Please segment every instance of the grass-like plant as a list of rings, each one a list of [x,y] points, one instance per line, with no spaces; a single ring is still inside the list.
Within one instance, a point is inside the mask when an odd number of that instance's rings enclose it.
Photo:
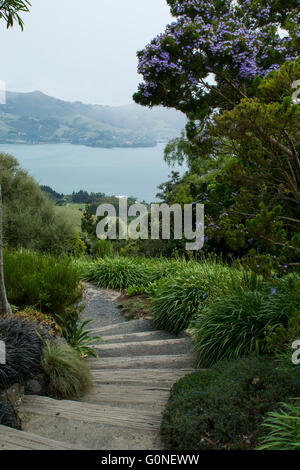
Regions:
[[[93,320],[87,320],[80,323],[79,312],[75,311],[73,314],[68,316],[68,318],[58,317],[62,328],[62,332],[63,336],[70,345],[79,353],[81,357],[89,356],[90,357],[98,357],[97,353],[91,346],[91,344],[102,339],[98,336],[91,336],[91,331],[84,328]]]
[[[162,427],[162,436],[165,448],[169,450],[223,450],[252,449],[257,446],[257,439],[260,433],[260,426],[267,413],[278,409],[281,402],[300,395],[300,370],[294,370],[283,368],[278,368],[274,361],[261,358],[253,358],[249,357],[230,361],[224,360],[206,370],[200,370],[183,378],[173,386],[169,400],[163,416]]]
[[[41,363],[44,371],[49,379],[48,389],[50,394],[58,398],[64,398],[69,399],[82,397],[92,386],[92,382],[90,372],[88,367],[81,358],[77,351],[67,344],[61,343],[52,343],[48,340],[44,345]]]
[[[238,272],[224,265],[213,262],[203,262],[199,263],[186,263],[182,265],[181,269],[157,283],[151,296],[152,308],[154,315],[154,323],[157,328],[166,330],[177,334],[188,327],[192,318],[207,301],[212,299],[217,293],[221,289],[225,288],[234,274],[237,276]]]
[[[264,435],[260,440],[258,450],[300,450],[300,398],[289,403],[282,403],[281,408],[279,412],[270,412],[262,425]]]
[[[251,353],[264,354],[269,351],[267,336],[281,328],[282,326],[287,327],[289,323],[289,317],[296,308],[300,313],[300,300],[296,294],[299,278],[295,276],[288,276],[285,278],[277,280],[275,284],[271,286],[266,285],[263,281],[255,285],[235,281],[228,285],[226,292],[216,298],[200,311],[193,325],[194,333],[195,349],[199,357],[199,365],[207,367],[224,358],[234,359]]]
[[[103,260],[85,264],[81,262],[80,269],[83,280],[95,283],[99,287],[123,290],[135,285],[142,286],[147,286],[151,283],[168,275],[179,269],[181,265],[187,264],[183,261],[180,262],[175,260],[137,258],[119,257],[113,258],[104,258]]]
[[[135,285],[131,286],[126,289],[125,290],[126,295],[129,297],[133,297],[139,295],[145,294],[147,289],[145,286],[141,285]]]
[[[8,298],[11,304],[19,307],[32,306],[42,311],[47,313],[64,315],[67,310],[77,304],[81,301],[83,288],[79,286],[80,278],[78,269],[72,265],[71,261],[65,257],[61,258],[25,251],[15,251],[5,250],[4,255],[4,266],[6,286]]]

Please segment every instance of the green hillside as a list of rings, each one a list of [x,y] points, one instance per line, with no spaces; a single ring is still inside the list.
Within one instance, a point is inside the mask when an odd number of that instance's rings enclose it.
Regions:
[[[155,146],[157,142],[166,141],[178,135],[185,125],[185,117],[177,111],[160,108],[152,110],[133,104],[126,106],[114,107],[84,104],[80,102],[71,103],[50,97],[40,92],[26,93],[17,93],[7,92],[7,104],[0,107],[0,143],[23,143],[27,144],[50,143],[67,143],[97,147],[148,147]]]

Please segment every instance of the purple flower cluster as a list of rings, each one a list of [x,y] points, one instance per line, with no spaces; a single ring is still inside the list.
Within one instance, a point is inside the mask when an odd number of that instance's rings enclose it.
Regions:
[[[138,54],[139,61],[138,70],[144,77],[144,82],[139,89],[145,98],[150,98],[157,92],[154,84],[158,82],[167,88],[170,81],[189,88],[194,95],[200,90],[200,79],[205,79],[211,73],[215,74],[217,79],[222,80],[224,76],[229,76],[237,83],[259,76],[264,77],[272,70],[278,69],[281,63],[294,57],[290,37],[279,37],[277,24],[272,23],[270,15],[271,9],[268,1],[266,0],[261,7],[257,6],[256,11],[257,18],[265,20],[263,26],[258,27],[256,21],[245,20],[245,15],[241,12],[254,1],[249,0],[243,1],[241,6],[236,2],[228,0],[217,6],[218,2],[194,0],[183,0],[170,3],[177,20],[166,27],[165,33],[158,36]]]

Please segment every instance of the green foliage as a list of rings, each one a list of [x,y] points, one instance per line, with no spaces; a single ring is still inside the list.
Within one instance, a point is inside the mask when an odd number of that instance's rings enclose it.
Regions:
[[[180,262],[175,260],[157,259],[118,257],[113,258],[105,258],[99,262],[89,263],[85,266],[83,265],[81,271],[83,280],[93,282],[102,287],[122,290],[131,286],[137,285],[142,286],[147,286],[151,283],[175,271],[181,266]],[[183,260],[181,263],[185,263]]]
[[[300,278],[292,275],[288,275],[280,281],[280,288],[275,295],[270,299],[268,305],[264,308],[270,308],[274,315],[279,316],[281,312],[284,316],[284,321],[277,328],[273,328],[269,324],[266,330],[266,341],[268,349],[272,354],[283,354],[287,347],[291,346],[296,339],[300,337]]]
[[[137,284],[141,281],[146,280],[143,268],[139,260],[127,258],[105,258],[100,262],[94,263],[88,267],[83,278],[86,281],[95,282],[98,286],[106,288],[118,289],[121,290],[135,284]]]
[[[16,383],[24,384],[27,381],[33,378],[41,372],[41,365],[40,361],[43,344],[42,338],[48,338],[47,330],[40,328],[35,324],[21,318],[9,316],[0,320],[0,340],[5,342],[6,346],[6,364],[0,366],[0,388],[6,388]]]
[[[229,362],[225,361],[220,362],[210,369],[199,371],[185,377],[173,386],[170,398],[163,416],[162,427],[162,438],[166,449],[175,450],[220,450],[247,449],[255,447],[260,425],[263,417],[270,411],[276,410],[280,401],[286,400],[290,397],[299,396],[300,388],[300,371],[277,368],[273,361],[251,358],[244,358]]]
[[[270,341],[267,337],[277,332],[283,327],[288,328],[291,315],[298,311],[298,322],[300,317],[299,277],[289,275],[281,279],[274,280],[273,286],[263,282],[253,286],[235,282],[228,286],[227,292],[211,301],[198,315],[193,325],[195,346],[201,366],[209,366],[224,358],[237,358],[252,353],[260,354],[269,352]]]
[[[137,296],[135,295],[140,295],[146,293],[146,287],[142,285],[133,285],[124,290],[126,294],[126,295],[130,297]]]
[[[110,241],[111,240],[97,240],[94,245],[93,249],[93,253],[95,258],[102,258],[109,257],[112,255],[113,251],[112,244]]]
[[[275,269],[281,274],[299,265],[300,253],[300,220],[299,215],[300,195],[299,163],[300,107],[292,102],[293,83],[300,79],[300,62],[285,62],[278,71],[269,74],[263,79],[254,79],[251,87],[238,104],[215,115],[208,123],[201,119],[188,122],[186,136],[171,142],[166,150],[166,157],[171,164],[175,161],[182,161],[184,157],[188,163],[189,171],[181,178],[174,174],[170,181],[161,185],[160,198],[169,203],[190,203],[194,201],[205,204],[206,223],[205,232],[206,237],[205,250],[220,253],[229,258],[241,258],[245,265],[266,276]]]
[[[59,314],[63,316],[68,315],[68,311],[82,301],[83,286],[79,284],[80,278],[77,268],[71,264],[71,260],[65,257],[61,258],[56,258],[52,256],[24,251],[16,251],[4,250],[4,269],[7,293],[10,303],[18,307],[31,306],[38,308],[42,311],[54,315]]]
[[[77,311],[69,315],[67,319],[60,316],[58,318],[62,327],[62,332],[63,336],[71,347],[72,347],[79,353],[81,357],[98,357],[96,351],[90,346],[92,343],[102,339],[98,336],[90,336],[91,331],[84,329],[92,320],[87,320],[81,323],[80,322],[79,312]]]
[[[192,318],[206,302],[215,296],[219,289],[226,286],[233,275],[238,275],[237,271],[213,262],[201,262],[197,263],[189,263],[183,264],[179,271],[162,280],[154,288],[154,292],[151,297],[152,305],[152,311],[154,314],[154,323],[157,329],[163,329],[176,334],[187,328]]]
[[[36,182],[24,171],[20,168],[16,159],[10,155],[0,154],[0,184],[2,185],[3,201],[3,229],[4,243],[16,249],[22,247],[28,249],[55,253],[53,254],[59,254],[68,250],[75,235],[72,225],[66,222],[62,214],[57,214],[54,206]]]
[[[258,450],[300,450],[300,402],[298,398],[290,403],[282,403],[279,412],[270,412],[262,425],[264,435],[260,440]]]
[[[80,357],[77,351],[67,344],[54,344],[47,341],[44,347],[41,363],[44,371],[48,377],[49,381],[48,389],[50,394],[58,398],[64,398],[68,399],[80,398],[90,389],[92,384],[90,372],[88,367]]]
[[[73,239],[71,247],[71,253],[75,258],[79,258],[84,255],[86,251],[86,247],[85,244],[80,238],[79,234],[76,234],[76,237]]]
[[[95,238],[96,234],[96,219],[91,209],[91,205],[90,204],[86,204],[85,208],[81,222],[81,228],[82,232],[86,232],[91,237]]]
[[[22,19],[19,14],[19,12],[29,12],[29,8],[32,4],[27,0],[3,0],[0,5],[0,18],[3,18],[6,23],[8,28],[13,26],[15,20],[23,31],[24,24]]]

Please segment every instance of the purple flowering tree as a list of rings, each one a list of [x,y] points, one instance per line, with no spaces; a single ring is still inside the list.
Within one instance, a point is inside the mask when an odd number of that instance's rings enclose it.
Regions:
[[[143,51],[138,52],[139,68],[143,81],[134,97],[136,102],[146,106],[162,105],[175,108],[185,113],[189,119],[185,134],[166,145],[165,158],[168,163],[187,161],[189,170],[180,181],[171,181],[161,186],[163,199],[171,203],[187,203],[198,200],[206,205],[206,234],[213,250],[243,257],[249,256],[258,270],[262,267],[256,256],[261,254],[277,262],[279,254],[292,265],[299,264],[300,255],[299,196],[300,179],[299,140],[299,107],[291,102],[292,83],[299,79],[300,0],[295,0],[167,0],[175,21],[167,26],[165,32],[152,40]]]
[[[139,86],[138,92],[134,96],[135,102],[148,106],[161,105],[178,109],[192,117],[202,118],[211,114],[217,109],[231,109],[242,99],[253,95],[253,79],[258,76],[263,78],[272,70],[277,70],[281,64],[296,57],[299,44],[299,0],[218,0],[213,2],[204,0],[166,0],[176,21],[166,27],[165,32],[157,36],[142,51],[138,52],[138,70],[144,80]]]

